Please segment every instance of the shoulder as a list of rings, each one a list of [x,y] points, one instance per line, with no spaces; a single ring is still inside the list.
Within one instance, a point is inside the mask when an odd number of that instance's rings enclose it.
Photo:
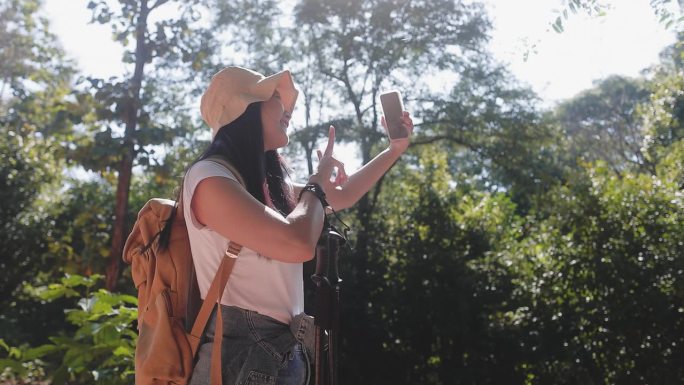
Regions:
[[[214,176],[223,176],[233,180],[237,181],[237,178],[233,172],[227,168],[216,162],[209,160],[200,160],[191,166],[187,173],[187,177],[194,179],[202,179]]]
[[[200,160],[191,166],[188,170],[185,176],[184,186],[188,191],[192,196],[192,194],[199,183],[206,179],[213,177],[222,177],[239,183],[238,178],[230,170],[216,162],[209,160]]]

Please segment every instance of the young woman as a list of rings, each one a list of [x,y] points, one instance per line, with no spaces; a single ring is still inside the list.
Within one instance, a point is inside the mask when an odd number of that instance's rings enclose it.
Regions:
[[[288,70],[267,77],[242,67],[228,67],[215,74],[201,100],[202,117],[212,130],[212,143],[187,172],[182,187],[184,211],[201,297],[205,297],[230,240],[244,246],[235,264],[220,302],[223,320],[222,365],[223,384],[303,384],[308,382],[309,359],[303,344],[314,330],[301,319],[304,311],[302,263],[313,258],[316,244],[322,230],[325,212],[321,191],[334,210],[349,208],[364,195],[408,147],[409,138],[392,140],[388,148],[352,175],[347,176],[343,164],[333,156],[335,130],[331,125],[326,150],[318,152],[319,162],[317,170],[304,185],[287,181],[284,161],[276,150],[288,144],[287,130],[298,92]],[[211,355],[214,338],[215,311],[208,324],[191,380],[190,385],[209,384]],[[219,164],[206,159],[219,154],[234,166],[244,181],[245,187],[238,182],[238,176]],[[408,113],[404,113],[405,128],[412,134],[413,125]],[[337,178],[330,180],[336,167]]]

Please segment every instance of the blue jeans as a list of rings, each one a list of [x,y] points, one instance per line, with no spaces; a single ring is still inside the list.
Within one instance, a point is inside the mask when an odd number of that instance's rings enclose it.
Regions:
[[[222,385],[303,385],[308,383],[310,376],[309,360],[302,343],[295,338],[290,326],[272,318],[253,311],[231,306],[222,306],[223,328],[222,355]],[[197,355],[197,359],[189,385],[208,385],[210,381],[211,354],[213,346],[216,317],[215,309],[208,323]]]
[[[303,348],[301,343],[297,343],[293,348],[286,359],[283,366],[279,369],[277,376],[276,385],[300,385],[308,383],[310,375],[309,374],[309,361]]]

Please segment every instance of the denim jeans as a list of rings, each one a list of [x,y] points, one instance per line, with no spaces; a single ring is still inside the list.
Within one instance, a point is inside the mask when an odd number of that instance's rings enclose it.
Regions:
[[[257,312],[236,307],[222,305],[223,327],[222,356],[222,385],[301,385],[308,384],[310,377],[310,361],[302,344],[303,338],[295,338],[291,326]],[[216,311],[215,309],[208,323],[197,355],[197,359],[189,385],[208,385],[210,381],[211,355],[213,347]],[[296,330],[308,329],[305,325],[297,325]],[[307,336],[313,331],[309,326]],[[298,333],[302,337],[304,333]]]
[[[304,348],[301,343],[297,343],[288,355],[283,366],[279,370],[277,376],[276,385],[291,385],[296,384],[300,385],[304,384],[308,384],[309,378],[309,361]]]

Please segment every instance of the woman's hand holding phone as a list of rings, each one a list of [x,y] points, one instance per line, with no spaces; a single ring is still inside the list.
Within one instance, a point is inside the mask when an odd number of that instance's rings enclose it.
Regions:
[[[399,155],[407,150],[413,130],[413,123],[409,113],[404,110],[403,102],[400,91],[396,90],[389,90],[380,94],[380,100],[383,112],[381,119],[381,123],[385,130],[390,141],[390,151]]]
[[[390,151],[401,153],[405,152],[408,147],[410,143],[410,139],[412,135],[414,126],[409,112],[403,110],[403,114],[401,118],[401,122],[403,129],[405,129],[408,134],[406,137],[398,138],[391,138],[384,114],[381,118],[381,123],[387,133],[390,140]]]

